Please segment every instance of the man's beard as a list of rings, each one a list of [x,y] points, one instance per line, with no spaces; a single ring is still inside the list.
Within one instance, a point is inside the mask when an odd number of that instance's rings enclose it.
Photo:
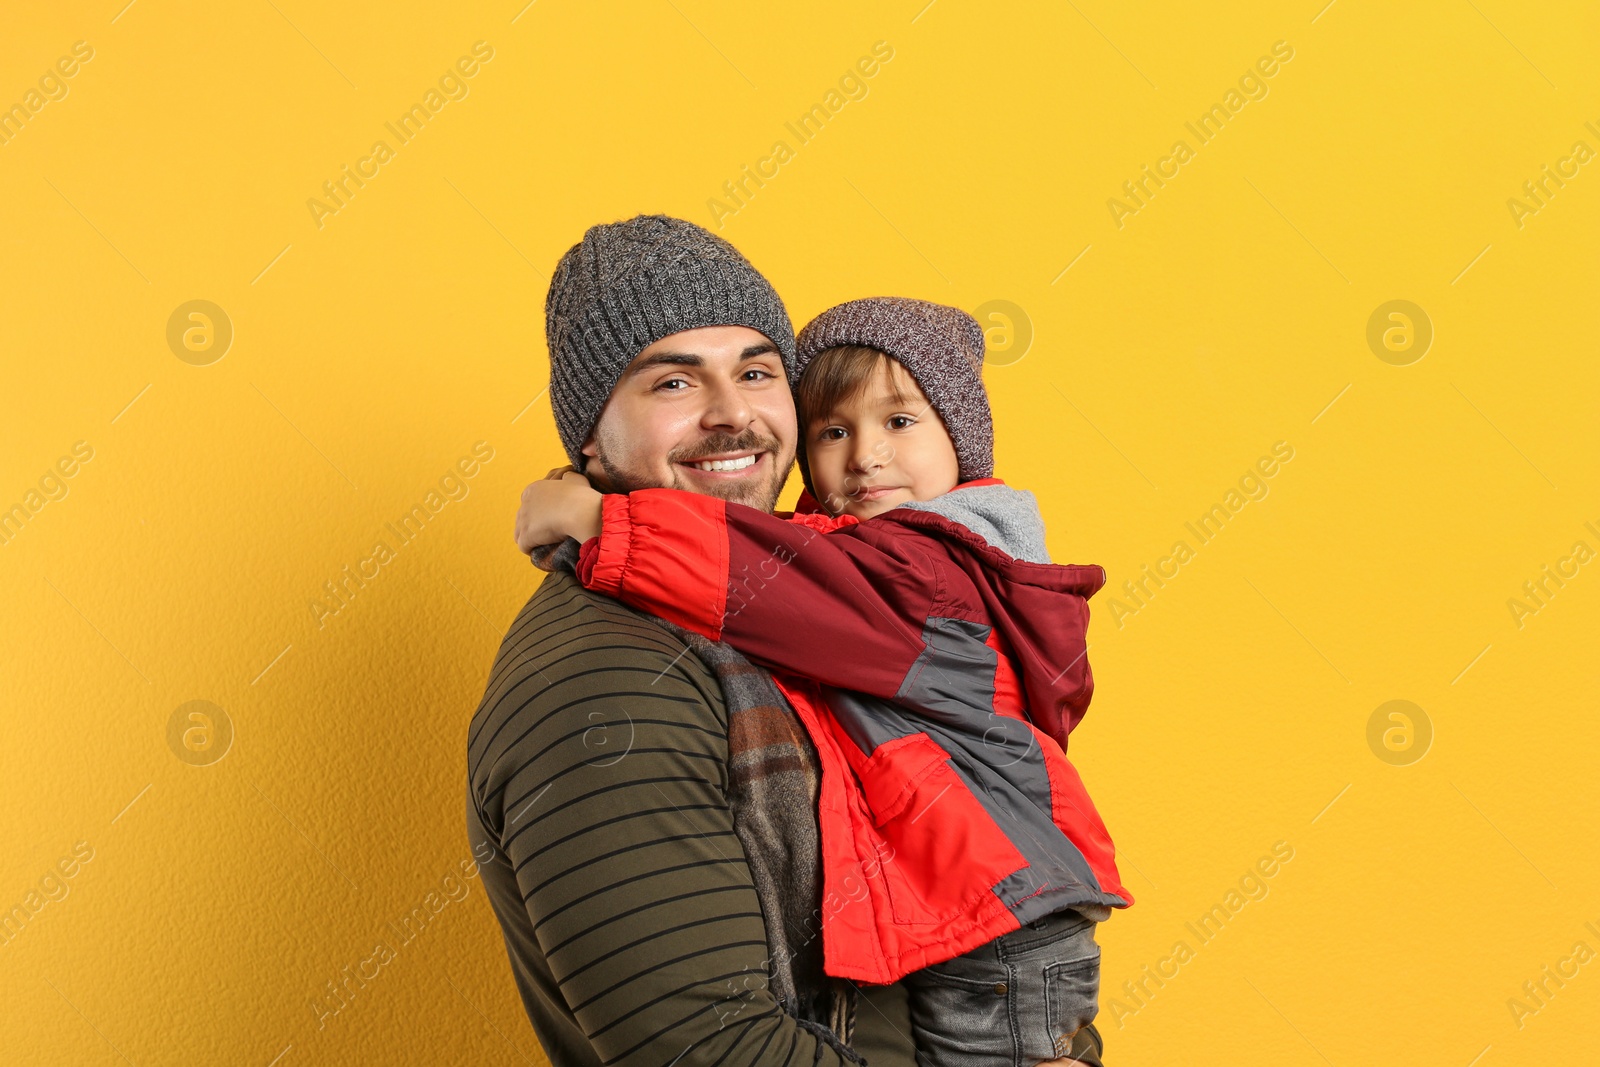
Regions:
[[[672,479],[669,485],[661,486],[654,475],[628,470],[613,462],[608,456],[603,442],[597,440],[598,451],[594,458],[604,475],[603,491],[626,492],[650,488],[672,488],[713,496],[771,513],[783,488],[793,457],[782,455],[780,442],[749,429],[740,434],[712,433],[692,446],[673,450],[667,457]],[[772,471],[764,483],[742,479],[716,483],[710,490],[685,483],[678,464],[732,452],[757,452],[766,452]],[[593,481],[599,482],[592,469],[587,471]]]

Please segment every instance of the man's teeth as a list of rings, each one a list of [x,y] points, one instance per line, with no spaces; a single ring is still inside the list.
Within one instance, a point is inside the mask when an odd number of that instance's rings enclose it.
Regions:
[[[693,465],[704,471],[734,471],[746,468],[754,464],[757,460],[757,455],[753,454],[748,456],[726,460],[706,460],[698,461]]]

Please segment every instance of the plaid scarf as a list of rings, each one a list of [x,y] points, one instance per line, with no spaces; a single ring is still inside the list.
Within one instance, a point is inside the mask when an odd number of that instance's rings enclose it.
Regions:
[[[717,676],[728,714],[729,800],[735,831],[744,849],[767,929],[769,989],[783,1010],[850,1062],[865,1063],[852,1047],[857,991],[852,983],[825,975],[821,944],[822,869],[817,805],[821,773],[816,752],[802,724],[768,672],[752,665],[736,649],[655,617],[645,615],[679,638]],[[535,565],[546,571],[574,571],[579,542],[569,538],[564,543],[536,548],[532,555]]]

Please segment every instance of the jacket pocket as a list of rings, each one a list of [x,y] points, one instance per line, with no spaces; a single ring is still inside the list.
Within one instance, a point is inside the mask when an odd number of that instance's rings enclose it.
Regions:
[[[948,753],[923,732],[885,742],[861,765],[858,776],[874,826],[891,859],[880,867],[894,922],[903,925],[941,924],[975,912],[984,899],[994,900],[993,886],[1027,864],[952,765]]]

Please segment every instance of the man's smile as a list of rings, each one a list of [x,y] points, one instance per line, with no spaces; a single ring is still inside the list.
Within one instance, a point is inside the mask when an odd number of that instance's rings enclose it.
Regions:
[[[770,466],[770,453],[764,450],[744,450],[676,462],[676,466],[691,472],[696,476],[717,481],[723,481],[756,475],[765,474]]]

